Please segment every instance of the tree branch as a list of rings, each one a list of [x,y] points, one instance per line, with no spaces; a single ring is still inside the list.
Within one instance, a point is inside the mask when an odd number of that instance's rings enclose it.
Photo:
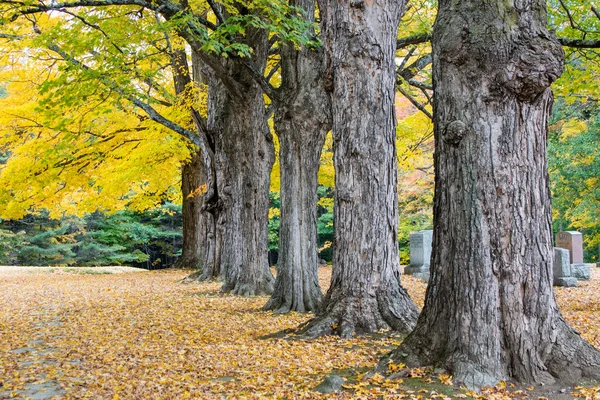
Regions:
[[[0,33],[0,39],[15,40],[22,40],[24,37],[20,35],[17,35]]]
[[[225,19],[221,12],[218,5],[212,0],[207,0],[208,3],[218,20],[220,25],[225,23]]]
[[[566,47],[581,48],[600,48],[600,40],[573,39],[569,38],[565,38],[559,37],[558,39],[561,44]],[[397,49],[405,48],[410,45],[413,45],[425,43],[431,41],[431,36],[430,32],[409,37],[403,38],[397,40]],[[592,6],[592,9],[598,18],[600,18],[600,14],[596,8],[595,10]],[[576,27],[573,29],[582,30]]]
[[[397,90],[407,98],[416,108],[422,112],[429,118],[433,121],[433,117],[431,113],[421,104],[409,94],[399,85],[397,85]]]
[[[407,67],[399,71],[398,70],[398,75],[404,79],[404,80],[408,81],[412,79],[423,69],[432,62],[432,58],[431,53],[427,55],[423,56],[418,59],[413,63]]]
[[[562,46],[574,48],[585,49],[593,49],[600,48],[600,40],[590,40],[578,39],[558,38],[558,39]]]
[[[135,96],[126,92],[117,83],[106,77],[100,76],[99,79],[104,85],[118,93],[131,102],[136,106],[144,111],[152,120],[177,133],[192,143],[199,146],[201,142],[195,133],[184,128],[174,122],[167,119],[163,116],[151,106],[143,102]],[[64,59],[74,65],[86,70],[93,70],[81,62],[72,57],[55,44],[51,44],[47,47],[58,54]]]
[[[430,42],[432,37],[431,33],[427,32],[427,33],[418,34],[413,36],[408,37],[399,39],[397,41],[397,49],[400,49],[406,47],[410,45],[413,45],[425,43]]]

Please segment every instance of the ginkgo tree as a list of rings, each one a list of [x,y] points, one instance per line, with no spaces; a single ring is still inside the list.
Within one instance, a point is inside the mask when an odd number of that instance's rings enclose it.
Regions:
[[[182,196],[171,188],[178,179],[178,165],[188,157],[189,151],[180,138],[169,134],[131,110],[111,102],[108,93],[97,92],[78,105],[61,107],[57,110],[50,104],[45,103],[44,85],[59,76],[65,61],[44,50],[38,50],[28,47],[27,40],[23,38],[10,44],[0,43],[3,48],[0,78],[5,84],[7,95],[0,99],[0,123],[2,147],[9,156],[0,173],[2,206],[1,212],[2,218],[19,218],[28,213],[47,208],[55,218],[67,214],[81,215],[98,210],[113,211],[121,209],[125,206],[142,211],[154,207],[163,200],[178,200]],[[61,94],[50,92],[47,99]]]
[[[220,214],[215,218],[222,227],[219,246],[224,249],[220,262],[225,272],[224,290],[242,294],[270,293],[273,283],[266,263],[266,224],[268,204],[268,178],[273,159],[272,142],[266,126],[266,116],[262,90],[255,80],[264,70],[267,52],[271,44],[267,34],[271,33],[284,40],[298,40],[305,24],[301,18],[290,18],[289,7],[253,3],[250,8],[237,3],[211,4],[161,4],[130,2],[78,2],[47,5],[42,3],[28,5],[5,2],[2,15],[12,30],[3,35],[20,35],[13,22],[29,19],[37,35],[36,44],[50,49],[68,61],[69,67],[62,71],[62,82],[56,81],[55,90],[67,83],[66,76],[83,76],[103,85],[123,101],[129,102],[147,114],[149,118],[202,147],[207,173],[207,190],[202,207]],[[148,52],[164,31],[180,35],[209,70],[209,117],[207,121],[196,121],[197,133],[168,118],[159,110],[161,91],[153,79],[163,71],[158,64],[139,73],[137,54]],[[52,10],[72,17],[60,20],[47,30],[41,29],[36,17]],[[60,96],[59,102],[71,101],[74,96]],[[209,5],[213,16],[212,21],[205,17]],[[133,36],[128,34],[141,24],[148,29],[138,29]]]

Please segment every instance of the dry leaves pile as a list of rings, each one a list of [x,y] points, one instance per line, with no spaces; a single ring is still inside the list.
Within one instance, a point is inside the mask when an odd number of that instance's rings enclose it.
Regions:
[[[407,387],[406,382],[385,380],[377,375],[361,379],[377,362],[379,358],[399,343],[399,337],[386,335],[348,340],[332,337],[309,341],[262,337],[299,325],[311,316],[301,314],[277,315],[257,310],[267,301],[264,297],[246,299],[218,294],[219,283],[183,284],[177,282],[187,274],[182,271],[159,272],[111,275],[46,274],[30,275],[0,275],[0,398],[31,396],[33,390],[70,398],[146,399],[157,398],[185,399],[252,398],[375,398],[384,395],[388,398],[416,398],[479,397],[476,393],[466,392],[445,395],[438,389],[452,382],[448,375],[433,376],[426,371],[415,371],[404,380],[423,381],[423,387]],[[569,322],[596,346],[600,346],[600,271],[594,271],[594,280],[574,289],[557,289],[560,306]],[[348,380],[345,393],[322,395],[311,390],[331,373],[346,374]],[[426,284],[410,277],[403,277],[403,282],[415,301],[421,306]],[[328,285],[330,269],[321,268],[322,286]],[[502,398],[506,388],[495,388],[487,397]]]

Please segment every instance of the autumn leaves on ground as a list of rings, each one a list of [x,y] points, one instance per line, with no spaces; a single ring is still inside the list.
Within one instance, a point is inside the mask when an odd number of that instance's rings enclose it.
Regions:
[[[106,274],[87,269],[85,274],[55,269],[32,274],[0,271],[0,398],[48,398],[51,394],[61,398],[168,398],[172,399],[265,398],[458,398],[471,397],[510,398],[527,396],[527,389],[521,390],[499,387],[480,394],[452,388],[449,375],[422,370],[409,370],[402,379],[386,380],[368,373],[383,355],[400,342],[401,338],[387,332],[371,337],[348,339],[327,337],[311,341],[294,340],[289,336],[273,334],[298,326],[311,316],[294,313],[283,315],[259,311],[268,298],[242,298],[219,294],[219,283],[182,284],[187,271],[171,271]],[[600,270],[593,270],[593,280],[581,283],[578,288],[555,288],[562,312],[570,323],[596,347],[600,347]],[[348,379],[342,393],[323,395],[311,390],[327,376],[336,373]],[[403,276],[403,281],[413,299],[422,307],[426,284],[409,276]],[[595,389],[577,389],[565,395],[593,398],[600,395]],[[321,286],[328,287],[331,268],[320,268]]]

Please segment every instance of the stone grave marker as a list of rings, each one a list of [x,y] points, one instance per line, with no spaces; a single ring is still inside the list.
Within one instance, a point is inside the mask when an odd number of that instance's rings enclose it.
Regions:
[[[553,274],[554,286],[573,287],[577,287],[577,279],[571,276],[571,268],[569,252],[568,250],[560,248],[554,248],[554,255]]]
[[[570,263],[572,264],[583,263],[583,249],[582,234],[578,232],[574,231],[565,231],[557,233],[556,238],[556,247],[569,250],[570,256]]]
[[[428,281],[430,274],[430,261],[432,249],[432,242],[433,230],[424,230],[410,234],[410,264],[405,269],[405,274],[414,276]]]
[[[571,272],[571,277],[581,280],[590,280],[590,266],[583,263],[583,246],[582,235],[580,232],[572,231],[557,232],[556,239],[556,247],[559,248],[568,250],[570,254]]]

